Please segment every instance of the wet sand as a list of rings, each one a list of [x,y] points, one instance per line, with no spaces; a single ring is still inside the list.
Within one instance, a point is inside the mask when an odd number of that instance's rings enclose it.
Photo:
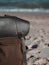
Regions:
[[[23,12],[25,13],[21,12],[0,12],[0,16],[8,15],[15,16],[16,16],[23,19],[30,21],[34,21],[41,20],[45,20],[43,21],[49,20],[49,13],[27,13]]]

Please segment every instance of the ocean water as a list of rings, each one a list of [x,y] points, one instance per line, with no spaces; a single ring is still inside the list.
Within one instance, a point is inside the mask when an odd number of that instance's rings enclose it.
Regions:
[[[8,11],[13,12],[38,12],[41,13],[39,12],[45,13],[49,13],[49,0],[0,0],[0,11],[3,11],[10,12]]]
[[[40,3],[44,3],[49,2],[49,0],[0,0],[0,2],[22,2],[33,3],[31,2]]]
[[[0,11],[5,12],[5,11],[8,12],[23,12],[34,13],[49,13],[49,9],[44,9],[42,8],[38,9],[40,8],[28,9],[24,8],[26,9],[22,8],[15,8],[9,7],[11,8],[7,8],[3,7],[5,8],[0,8]]]

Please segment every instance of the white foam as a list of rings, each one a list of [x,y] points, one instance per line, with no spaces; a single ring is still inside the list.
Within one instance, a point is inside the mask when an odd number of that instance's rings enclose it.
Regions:
[[[38,8],[34,9],[26,9],[16,8],[14,9],[0,9],[0,11],[4,12],[2,11],[11,12],[38,12],[41,13],[39,12],[44,13],[49,13],[49,9],[41,9],[43,8],[39,9]]]

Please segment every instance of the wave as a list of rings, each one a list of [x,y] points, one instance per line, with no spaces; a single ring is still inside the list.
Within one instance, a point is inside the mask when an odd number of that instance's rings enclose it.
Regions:
[[[6,9],[8,8],[0,8],[0,11],[4,12],[2,11],[11,12],[28,12],[33,13],[31,12],[43,13],[49,13],[49,9],[44,9],[40,8],[42,9],[37,8],[33,9],[27,9],[17,8],[11,9],[13,8]]]

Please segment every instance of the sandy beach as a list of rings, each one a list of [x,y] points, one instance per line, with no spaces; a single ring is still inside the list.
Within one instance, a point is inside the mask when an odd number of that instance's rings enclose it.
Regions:
[[[30,23],[30,31],[28,35],[25,37],[27,38],[25,42],[25,45],[29,48],[25,50],[28,52],[26,52],[27,64],[28,65],[49,65],[49,13],[27,13],[13,12],[0,12],[0,16],[8,15],[15,16],[16,16],[22,19],[28,20]],[[30,36],[30,37],[29,38],[29,36]]]
[[[34,21],[41,20],[42,22],[42,20],[46,21],[49,20],[49,13],[31,13],[27,12],[29,13],[21,12],[0,12],[0,16],[8,15],[15,16],[16,16],[23,19],[30,21]]]

